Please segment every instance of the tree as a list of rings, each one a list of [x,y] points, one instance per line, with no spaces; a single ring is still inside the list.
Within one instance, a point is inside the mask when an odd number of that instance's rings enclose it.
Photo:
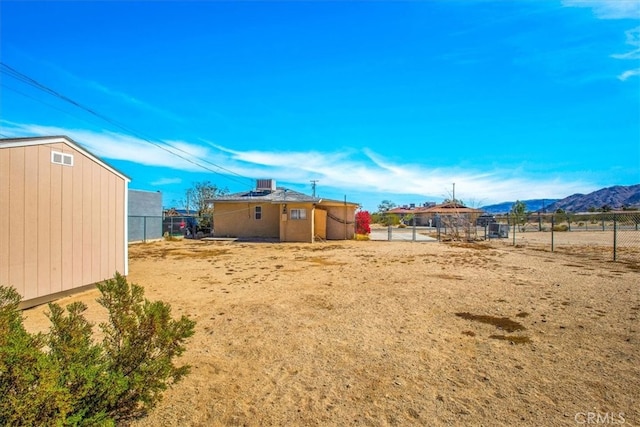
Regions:
[[[378,212],[383,213],[396,207],[396,204],[389,200],[383,200],[378,206]]]
[[[211,200],[224,195],[228,194],[228,189],[219,187],[209,181],[195,182],[192,187],[186,190],[183,205],[187,211],[195,211],[198,216],[198,227],[212,229],[213,205]],[[193,230],[194,234],[197,231]]]
[[[526,205],[524,202],[517,200],[512,206],[511,210],[511,214],[515,224],[518,224],[520,227],[520,231],[523,231],[523,228],[526,223],[527,219]]]
[[[209,181],[195,182],[193,186],[185,191],[185,200],[182,202],[186,210],[196,212],[201,216],[206,214],[210,214],[213,209],[210,202],[213,199],[228,194],[228,188],[221,188]]]

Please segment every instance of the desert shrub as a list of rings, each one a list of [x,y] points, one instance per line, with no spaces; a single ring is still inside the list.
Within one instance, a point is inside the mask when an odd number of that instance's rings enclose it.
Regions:
[[[174,366],[174,359],[185,351],[185,340],[194,334],[195,322],[183,316],[178,320],[171,319],[171,307],[163,302],[150,302],[143,297],[143,289],[137,285],[128,283],[123,276],[116,274],[114,278],[98,285],[101,295],[98,301],[108,312],[108,321],[100,325],[104,335],[103,342],[93,342],[92,325],[82,316],[87,306],[79,302],[70,304],[65,310],[55,303],[49,304],[51,327],[47,334],[31,335],[24,329],[21,313],[18,308],[20,297],[12,288],[0,287],[0,425],[114,425],[117,420],[124,420],[143,415],[156,405],[167,386],[177,382],[189,372],[189,366]]]
[[[368,235],[371,231],[370,227],[371,221],[371,216],[368,211],[360,211],[355,214],[356,228],[356,234],[364,235]]]
[[[554,225],[553,227],[553,231],[560,232],[565,232],[569,230],[569,226],[566,224],[561,224],[559,225]]]

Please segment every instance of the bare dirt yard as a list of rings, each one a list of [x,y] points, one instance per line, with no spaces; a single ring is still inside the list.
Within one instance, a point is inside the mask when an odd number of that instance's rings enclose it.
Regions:
[[[197,321],[196,332],[180,362],[192,365],[192,373],[165,393],[163,401],[145,418],[134,422],[133,426],[398,425],[581,425],[591,421],[640,426],[640,275],[634,265],[537,250],[526,245],[507,246],[500,242],[474,244],[354,241],[305,244],[249,243],[181,240],[131,245],[129,281],[144,286],[147,299],[170,302],[175,316],[185,314]],[[80,299],[89,305],[89,318],[96,323],[105,319],[104,310],[95,303],[97,289],[60,300],[63,305]],[[27,329],[34,331],[47,329],[46,305],[25,311]]]

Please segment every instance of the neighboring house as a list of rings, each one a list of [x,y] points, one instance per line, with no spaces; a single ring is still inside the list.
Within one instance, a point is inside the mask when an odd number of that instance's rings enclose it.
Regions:
[[[212,200],[214,207],[213,213],[214,237],[229,237],[271,240],[286,242],[312,242],[316,240],[335,240],[352,239],[355,234],[355,212],[359,205],[351,202],[322,199],[284,188],[276,187],[274,180],[258,180],[255,190],[227,195]]]
[[[415,225],[420,226],[432,226],[434,227],[449,224],[455,221],[456,222],[464,221],[470,224],[475,224],[477,218],[484,213],[481,209],[470,208],[456,202],[451,202],[431,206],[410,208],[402,207],[391,209],[386,212],[388,214],[398,215],[401,220],[409,215],[413,215],[415,219]],[[412,225],[412,222],[407,222],[407,225]]]
[[[0,236],[0,285],[12,285],[23,298],[22,307],[28,307],[47,302],[110,278],[117,272],[128,275],[127,225],[128,197],[128,178],[67,137],[63,136],[0,139],[0,215],[9,227]]]
[[[163,221],[162,192],[156,191],[130,190],[128,198],[128,242],[142,242],[161,239],[163,235]]]

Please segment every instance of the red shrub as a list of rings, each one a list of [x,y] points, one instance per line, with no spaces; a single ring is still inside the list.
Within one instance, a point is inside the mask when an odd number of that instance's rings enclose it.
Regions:
[[[356,227],[356,234],[367,235],[371,232],[370,226],[371,220],[371,216],[368,211],[360,211],[355,215]]]

